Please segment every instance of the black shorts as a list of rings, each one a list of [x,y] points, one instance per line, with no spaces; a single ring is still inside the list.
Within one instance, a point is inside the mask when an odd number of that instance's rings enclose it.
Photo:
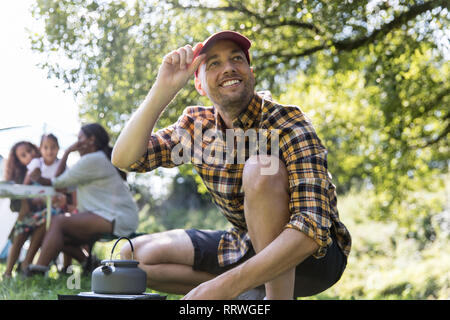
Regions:
[[[342,275],[346,267],[347,259],[337,244],[336,237],[332,234],[333,243],[327,250],[326,254],[323,258],[317,259],[312,256],[309,257],[296,267],[296,273],[294,295],[296,297],[304,297],[314,295],[324,291],[336,283]],[[240,264],[256,254],[252,246],[242,259],[235,263],[224,267],[219,266],[217,256],[217,251],[220,240],[224,231],[217,231],[190,229],[186,231],[192,242],[194,247],[194,262],[193,269],[206,272],[217,275],[222,273]]]

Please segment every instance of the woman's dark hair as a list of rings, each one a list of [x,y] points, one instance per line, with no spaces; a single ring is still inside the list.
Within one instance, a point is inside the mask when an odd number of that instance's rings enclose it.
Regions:
[[[32,143],[27,141],[20,141],[15,143],[11,149],[6,163],[5,170],[5,180],[9,181],[13,181],[16,183],[22,183],[25,177],[27,171],[27,167],[21,163],[17,156],[16,151],[19,146],[23,145],[27,146],[35,151],[36,156],[40,156],[40,153],[38,147]]]
[[[54,141],[58,148],[59,148],[59,145],[57,137],[51,133],[47,134],[42,135],[40,143],[40,147],[42,147],[42,144],[43,142],[46,138],[51,139]]]
[[[96,123],[91,123],[82,126],[81,129],[85,135],[89,138],[94,135],[95,139],[95,145],[97,150],[102,150],[110,161],[111,159],[112,147],[109,146],[109,139],[110,141],[109,135],[105,129],[100,124]],[[126,181],[126,173],[116,168],[122,178]]]

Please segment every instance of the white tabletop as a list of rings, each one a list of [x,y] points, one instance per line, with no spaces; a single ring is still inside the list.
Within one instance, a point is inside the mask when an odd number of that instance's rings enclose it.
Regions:
[[[48,229],[50,225],[51,215],[51,196],[55,194],[54,188],[50,186],[28,185],[19,184],[15,184],[7,182],[0,182],[0,198],[8,198],[15,199],[28,198],[45,197],[47,198],[46,205],[47,209],[46,220],[46,229]]]
[[[0,197],[9,198],[30,198],[46,196],[51,196],[55,194],[54,188],[50,186],[26,185],[18,184],[14,184],[2,182],[0,185]]]

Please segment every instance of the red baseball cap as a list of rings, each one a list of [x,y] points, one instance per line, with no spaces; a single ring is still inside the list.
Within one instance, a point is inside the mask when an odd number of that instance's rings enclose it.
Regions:
[[[246,37],[237,32],[228,30],[226,31],[217,32],[209,37],[203,42],[203,46],[201,50],[194,56],[194,59],[199,55],[205,52],[216,42],[220,40],[229,40],[235,43],[241,48],[244,53],[249,64],[250,64],[249,48],[251,47],[251,41]],[[195,72],[196,78],[198,74],[198,68]]]

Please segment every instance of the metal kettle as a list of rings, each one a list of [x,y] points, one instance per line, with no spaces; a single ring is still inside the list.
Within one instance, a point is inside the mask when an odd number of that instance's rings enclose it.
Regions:
[[[91,281],[91,288],[94,293],[103,294],[120,294],[125,295],[142,294],[146,289],[146,273],[138,267],[139,261],[134,260],[113,260],[113,252],[118,242],[123,239],[129,240],[132,252],[132,259],[134,258],[134,248],[130,239],[126,237],[120,237],[115,243],[111,252],[110,260],[102,260],[101,265],[93,271]]]

